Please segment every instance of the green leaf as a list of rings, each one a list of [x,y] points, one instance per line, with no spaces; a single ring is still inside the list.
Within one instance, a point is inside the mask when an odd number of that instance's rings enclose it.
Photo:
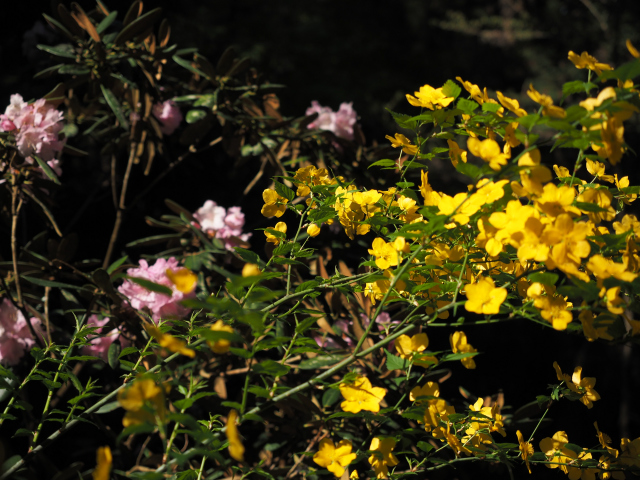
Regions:
[[[176,54],[172,58],[177,64],[190,71],[205,78],[209,78],[208,75],[191,64],[193,63],[189,61],[182,58]]]
[[[100,86],[104,97],[107,103],[115,115],[120,124],[123,129],[128,130],[129,128],[129,124],[124,115],[120,104],[115,96],[110,89],[101,84]]]
[[[251,358],[253,356],[251,352],[247,350],[241,348],[237,348],[231,347],[230,350],[231,353],[237,356],[247,359]]]
[[[410,129],[414,129],[416,125],[416,121],[412,119],[409,115],[402,114],[394,112],[387,108],[385,108],[392,116],[398,125],[402,128]]]
[[[155,21],[159,19],[162,13],[162,8],[158,7],[137,18],[123,28],[118,34],[114,40],[114,45],[121,45],[142,33],[149,28],[152,27]]]
[[[308,317],[302,321],[297,325],[295,330],[297,334],[301,334],[303,333],[309,328],[316,324],[317,320],[317,318],[313,317]]]
[[[434,447],[430,444],[426,442],[422,441],[419,441],[416,445],[419,449],[427,453],[431,451]]]
[[[578,208],[583,211],[594,212],[607,212],[608,210],[597,205],[592,203],[586,202],[576,202],[575,205]]]
[[[173,293],[172,289],[164,285],[161,285],[143,278],[128,276],[128,275],[123,277],[142,287],[150,291],[162,294],[171,297]]]
[[[237,254],[246,262],[254,264],[260,264],[260,258],[258,254],[252,251],[239,247],[235,247],[234,249]]]
[[[109,275],[110,275],[120,266],[128,259],[128,258],[127,254],[111,264],[106,270]]]
[[[386,356],[387,357],[386,366],[388,370],[406,370],[410,363],[409,361],[401,358],[385,350]]]
[[[455,167],[457,171],[473,179],[477,179],[481,176],[482,172],[481,168],[471,163],[458,162],[457,166]]]
[[[548,286],[555,285],[559,278],[559,275],[553,273],[543,272],[539,272],[528,275],[528,280],[532,282],[537,282]]]
[[[344,359],[344,355],[333,354],[331,355],[319,355],[313,358],[301,361],[298,367],[303,370],[312,370],[326,366],[333,365]]]
[[[389,167],[393,167],[395,166],[397,162],[393,160],[389,159],[383,159],[375,162],[371,164],[368,168],[375,167],[373,166]]]
[[[447,80],[442,88],[442,93],[447,97],[458,98],[461,92],[461,87],[455,82],[451,80]]]
[[[596,84],[590,82],[576,81],[572,81],[564,84],[562,88],[563,94],[564,96],[568,96],[573,94],[582,93],[588,93],[592,88],[597,88]]]
[[[486,102],[482,104],[482,111],[485,112],[496,113],[502,108],[500,104],[497,104]]]
[[[96,31],[100,34],[106,30],[116,19],[118,11],[113,11],[99,23],[96,28]]]
[[[190,110],[186,115],[186,121],[188,124],[192,124],[197,122],[206,117],[207,113],[206,111],[197,109],[193,109],[195,110]]]
[[[265,374],[270,375],[274,377],[279,377],[285,375],[290,371],[290,367],[286,365],[282,365],[277,362],[273,360],[265,360],[256,365],[253,366],[253,372],[260,374]]]
[[[324,392],[321,403],[323,407],[331,407],[340,399],[341,395],[340,390],[332,388]]]
[[[89,74],[91,70],[87,67],[80,65],[71,64],[69,65],[64,65],[59,68],[58,71],[59,74],[82,75]]]
[[[73,59],[77,58],[73,48],[70,44],[63,44],[59,46],[55,47],[50,46],[46,45],[38,44],[36,47],[41,50],[53,55]]]
[[[201,398],[209,396],[214,396],[217,394],[214,392],[201,392],[196,394],[191,397],[176,401],[172,404],[178,409],[183,410],[190,408],[194,402]]]
[[[112,369],[117,370],[119,366],[119,361],[121,350],[121,346],[119,342],[114,342],[109,346],[108,353],[108,364]]]
[[[274,182],[275,184],[275,189],[278,194],[282,197],[283,197],[291,201],[295,198],[295,192],[290,188],[283,184],[279,182]]]
[[[472,115],[473,113],[479,106],[475,101],[463,98],[459,98],[457,102],[457,108],[463,111],[465,114]]]
[[[613,78],[618,79],[624,82],[624,81],[635,78],[640,76],[640,62],[637,58],[631,61],[624,64],[616,69],[612,71],[604,71],[600,77],[601,81],[607,80]]]
[[[36,161],[42,170],[43,170],[47,177],[55,183],[59,185],[60,185],[60,182],[57,176],[54,171],[50,168],[48,164],[38,156],[34,154],[32,154],[32,156]]]
[[[35,285],[46,287],[51,287],[72,289],[79,290],[81,287],[69,284],[37,278],[32,277],[23,275],[21,275],[21,279],[25,280]]]

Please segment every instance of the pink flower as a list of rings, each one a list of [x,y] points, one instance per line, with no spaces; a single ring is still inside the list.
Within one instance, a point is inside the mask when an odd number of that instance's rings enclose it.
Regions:
[[[21,311],[20,311],[5,297],[0,305],[0,363],[8,365],[16,365],[24,354],[24,350],[29,350],[36,344],[26,320]],[[31,319],[31,324],[38,333],[40,324],[40,320],[35,317]]]
[[[84,346],[81,350],[83,355],[90,355],[100,357],[106,362],[108,361],[108,352],[109,348],[114,341],[119,338],[121,333],[120,329],[113,329],[109,332],[104,332],[104,327],[109,323],[109,318],[106,317],[101,320],[94,314],[87,319],[87,326],[92,327],[100,327],[95,331],[95,335],[90,335],[90,345]],[[125,346],[129,343],[123,338],[120,339],[121,345]]]
[[[356,122],[357,118],[357,114],[352,107],[352,103],[342,103],[337,112],[333,112],[330,107],[323,107],[316,101],[312,101],[312,106],[306,110],[306,115],[310,115],[316,113],[320,116],[308,125],[308,129],[316,129],[332,131],[338,137],[353,141],[353,126]]]
[[[182,121],[183,117],[179,108],[172,100],[167,100],[164,102],[155,104],[152,108],[152,113],[160,122],[160,129],[163,134],[170,135],[176,130]]]
[[[187,315],[191,310],[179,304],[182,300],[195,297],[195,292],[184,294],[178,290],[165,274],[166,270],[170,269],[174,272],[180,269],[176,258],[172,257],[167,260],[161,258],[156,261],[154,265],[149,266],[146,260],[140,259],[140,267],[127,270],[127,276],[142,278],[171,288],[172,296],[150,291],[128,279],[118,288],[119,292],[128,297],[131,306],[135,309],[149,311],[156,324],[160,319],[171,318],[181,318]]]
[[[342,339],[349,347],[355,344],[354,340],[348,336],[349,327],[349,323],[345,320],[338,320],[334,322],[333,327],[334,331],[337,329],[340,333],[340,335],[336,334],[336,336],[340,336]],[[332,349],[341,348],[341,345],[334,339],[330,336],[324,335],[325,336],[320,335],[313,337],[318,345],[326,349]]]
[[[17,148],[28,164],[36,163],[32,156],[36,155],[49,164],[59,176],[62,173],[56,156],[64,148],[64,141],[59,140],[59,134],[63,127],[63,114],[49,104],[44,99],[40,99],[32,104],[27,104],[19,94],[13,94],[11,98],[10,104],[6,109],[4,114],[0,115],[0,129],[9,132],[14,132]]]
[[[223,207],[217,205],[217,203],[211,200],[207,200],[204,205],[197,210],[193,215],[199,223],[201,229],[208,234],[224,241],[226,250],[231,250],[241,242],[246,242],[251,237],[251,233],[242,233],[245,221],[241,208],[237,206],[231,207],[227,210]]]

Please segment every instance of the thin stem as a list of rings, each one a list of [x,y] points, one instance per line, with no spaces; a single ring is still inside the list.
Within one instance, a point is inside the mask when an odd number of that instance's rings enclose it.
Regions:
[[[173,430],[167,443],[167,445],[163,459],[163,463],[166,464],[173,443],[177,435],[177,431],[179,426],[179,422],[175,422]],[[185,399],[189,399],[192,395],[194,386],[193,381],[193,372],[191,369],[189,376],[190,381],[189,382],[189,388]],[[179,413],[183,414],[186,410],[186,408],[182,408]]]
[[[16,234],[19,215],[23,202],[22,198],[18,198],[19,194],[19,188],[17,185],[13,185],[12,190],[12,213],[11,236],[11,242],[14,277],[19,307],[22,308],[23,304],[18,265],[18,253],[17,234]]]

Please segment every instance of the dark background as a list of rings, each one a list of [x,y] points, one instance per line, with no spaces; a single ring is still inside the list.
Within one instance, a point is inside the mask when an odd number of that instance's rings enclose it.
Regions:
[[[412,0],[280,1],[264,2],[244,0],[145,2],[145,11],[161,5],[172,25],[172,41],[183,47],[195,46],[214,63],[229,45],[235,45],[241,54],[249,56],[270,81],[288,86],[279,94],[283,116],[301,116],[313,99],[336,110],[341,102],[353,102],[368,143],[385,141],[384,136],[399,131],[385,108],[403,112],[412,112],[404,97],[426,83],[436,87],[457,76],[519,99],[526,109],[532,105],[525,93],[529,84],[559,100],[562,82],[586,78],[586,71],[577,71],[567,59],[568,50],[589,52],[601,61],[619,65],[631,58],[623,44],[628,37],[640,48],[640,2],[631,0]],[[636,392],[640,369],[638,348],[586,342],[582,335],[551,331],[527,322],[516,321],[493,328],[465,327],[470,343],[485,353],[477,358],[478,370],[468,372],[454,366],[455,376],[442,387],[444,398],[456,397],[458,384],[482,397],[504,390],[507,405],[519,406],[546,392],[546,384],[556,382],[552,362],[557,359],[566,374],[582,364],[584,376],[594,376],[603,399],[591,410],[578,403],[563,402],[552,410],[553,428],[543,425],[534,438],[536,451],[540,440],[566,427],[570,441],[589,447],[597,443],[593,421],[598,420],[600,428],[611,435],[616,448],[620,437],[640,437]],[[8,104],[10,94],[20,92],[25,99],[38,98],[51,89],[54,81],[32,81],[33,74],[49,65],[47,56],[35,49],[35,44],[56,41],[39,13],[52,13],[50,2],[24,1],[12,4],[12,14],[2,13],[0,55],[0,105]],[[210,197],[227,206],[242,204],[244,212],[255,207],[255,202],[243,203],[236,193],[222,189],[179,200],[193,210]],[[429,330],[433,349],[447,348],[450,329]],[[638,177],[637,159],[632,153],[613,171]],[[633,148],[637,143],[638,125],[625,125],[625,138]],[[131,2],[105,1],[106,6],[123,15]],[[563,475],[537,466],[539,477]],[[153,213],[167,213],[162,204],[146,205]],[[562,152],[557,151],[548,158],[550,164],[562,161]],[[92,1],[79,1],[86,11],[94,7]],[[42,28],[34,37],[32,28],[40,22]],[[505,441],[515,441],[512,429]]]

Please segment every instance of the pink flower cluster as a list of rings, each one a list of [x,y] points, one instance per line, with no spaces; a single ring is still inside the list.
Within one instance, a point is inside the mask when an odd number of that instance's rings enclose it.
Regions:
[[[92,327],[98,327],[94,335],[89,335],[90,340],[89,345],[83,347],[81,351],[83,355],[90,355],[102,358],[106,363],[108,360],[108,352],[109,348],[114,341],[120,337],[120,329],[114,329],[109,332],[104,332],[105,328],[109,321],[108,317],[101,319],[96,315],[94,314],[87,319],[87,326]],[[129,343],[123,338],[121,338],[121,345],[125,346]],[[105,336],[101,334],[106,333]]]
[[[4,114],[0,115],[0,130],[7,132],[14,132],[18,149],[21,155],[26,159],[27,163],[35,163],[31,155],[36,155],[46,162],[59,176],[61,172],[59,161],[55,157],[63,148],[64,142],[59,139],[59,134],[63,126],[63,114],[49,104],[42,98],[31,104],[26,103],[20,94],[13,94],[10,99],[10,104],[6,109]]]
[[[207,200],[204,205],[197,210],[193,215],[202,230],[209,235],[213,236],[223,241],[227,250],[231,250],[241,242],[246,242],[251,237],[252,233],[241,233],[245,222],[244,215],[241,211],[241,208],[236,206],[226,209],[215,202],[211,200]]]
[[[29,350],[35,345],[35,341],[24,316],[7,298],[4,298],[0,304],[0,363],[8,365],[16,365],[24,354],[25,350]],[[31,319],[31,325],[39,332],[40,320],[35,317]]]
[[[336,113],[329,107],[323,107],[316,101],[312,101],[312,106],[305,111],[307,116],[315,113],[319,114],[318,118],[307,126],[310,129],[331,130],[336,136],[348,140],[354,140],[353,126],[357,120],[357,115],[352,107],[352,103],[341,103],[339,109]]]
[[[178,127],[182,121],[183,117],[179,108],[172,100],[167,100],[162,103],[155,104],[152,108],[152,113],[160,123],[160,130],[165,135],[171,135]]]
[[[128,297],[130,305],[137,310],[146,310],[151,313],[153,319],[156,323],[161,319],[172,318],[181,318],[187,315],[190,310],[180,304],[182,300],[195,297],[195,292],[184,294],[178,290],[166,275],[166,270],[169,269],[175,272],[181,268],[175,258],[171,257],[167,260],[160,258],[151,267],[146,260],[141,259],[138,268],[127,269],[127,276],[141,278],[171,288],[173,292],[171,296],[151,291],[129,280],[125,280],[123,284],[117,288],[119,292]]]

